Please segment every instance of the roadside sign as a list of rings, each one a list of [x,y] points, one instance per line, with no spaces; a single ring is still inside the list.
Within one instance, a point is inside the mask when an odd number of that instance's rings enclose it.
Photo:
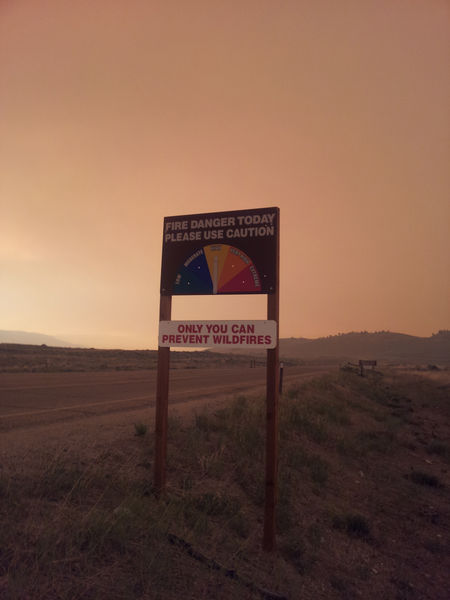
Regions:
[[[267,551],[273,551],[276,545],[275,534],[275,511],[277,498],[278,446],[278,407],[280,382],[278,336],[279,310],[279,207],[167,217],[164,221],[160,293],[158,366],[156,392],[154,472],[155,491],[158,497],[165,489],[166,475],[170,349],[173,346],[202,347],[209,346],[259,348],[267,348],[266,385],[266,445],[264,522],[262,546]],[[267,294],[267,321],[171,321],[172,295],[214,295],[218,294]]]
[[[274,349],[277,343],[277,325],[276,321],[260,320],[247,321],[239,320],[220,321],[160,321],[159,328],[159,347],[208,347],[262,349]]]

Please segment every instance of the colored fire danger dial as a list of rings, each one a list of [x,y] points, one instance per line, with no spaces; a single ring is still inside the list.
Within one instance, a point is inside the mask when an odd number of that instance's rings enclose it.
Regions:
[[[206,294],[261,293],[261,283],[259,274],[251,259],[242,251],[232,246],[224,244],[206,246],[198,250],[187,259],[181,267],[176,278],[173,293],[186,295],[191,294]]]

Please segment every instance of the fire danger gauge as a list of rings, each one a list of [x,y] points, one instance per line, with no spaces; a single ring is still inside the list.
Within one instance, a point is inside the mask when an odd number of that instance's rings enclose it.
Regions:
[[[203,247],[192,254],[184,263],[176,276],[173,290],[173,294],[226,294],[241,293],[245,294],[261,292],[261,283],[259,274],[250,257],[236,247],[225,244],[215,244]]]

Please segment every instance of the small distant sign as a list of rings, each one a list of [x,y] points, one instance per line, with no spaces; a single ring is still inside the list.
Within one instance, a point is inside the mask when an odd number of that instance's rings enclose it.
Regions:
[[[373,368],[378,365],[376,360],[367,360],[361,359],[359,360],[360,374],[362,376],[364,376],[364,367],[371,366],[373,371]]]
[[[260,349],[272,349],[276,347],[277,333],[277,323],[273,320],[254,320],[250,321],[236,320],[229,320],[225,321],[160,321],[159,328],[159,347],[216,347],[229,348],[234,347]]]

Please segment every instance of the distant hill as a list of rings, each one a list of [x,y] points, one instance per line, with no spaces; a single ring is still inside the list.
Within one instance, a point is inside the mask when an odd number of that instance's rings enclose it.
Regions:
[[[55,337],[39,333],[20,331],[16,331],[0,330],[0,343],[35,345],[40,345],[44,344],[48,346],[65,347],[70,347],[74,345]]]
[[[386,361],[450,364],[450,331],[443,330],[429,337],[418,337],[405,334],[384,331],[371,333],[365,332],[354,332],[316,339],[290,338],[280,340],[280,354],[287,357],[307,360],[325,358],[336,358],[354,361],[360,359],[374,359]]]
[[[314,339],[302,338],[280,338],[280,358],[287,359],[304,360],[308,361],[317,360],[349,361],[353,362],[362,359],[408,363],[450,365],[450,331],[442,330],[429,337],[420,337],[404,334],[385,331],[371,333],[367,332],[353,332]],[[264,352],[245,349],[231,351],[236,352],[256,355]]]

